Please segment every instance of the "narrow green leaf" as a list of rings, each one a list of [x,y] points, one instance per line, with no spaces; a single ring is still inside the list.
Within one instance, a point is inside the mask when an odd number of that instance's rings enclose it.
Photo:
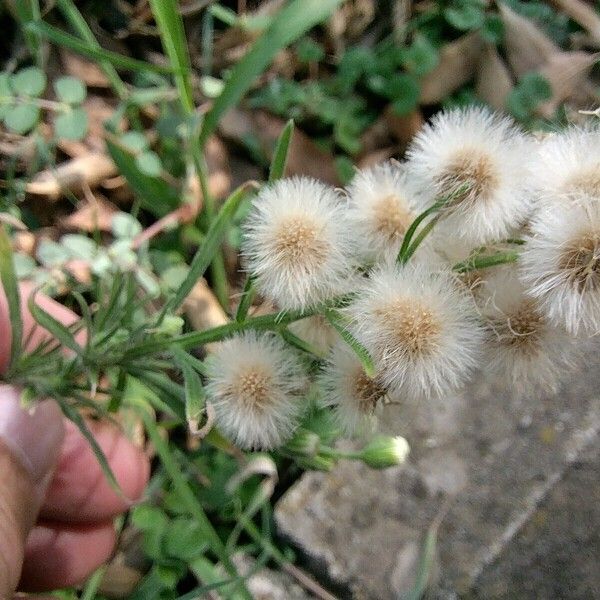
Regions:
[[[301,351],[312,355],[320,359],[325,359],[325,354],[317,348],[296,335],[286,327],[280,330],[282,338],[291,345]]]
[[[41,43],[40,36],[29,32],[25,28],[25,24],[41,19],[39,0],[20,0],[11,4],[23,30],[24,28],[24,37],[30,53],[35,59],[38,66],[43,68],[44,58]]]
[[[190,79],[191,68],[184,28],[182,19],[178,9],[178,4],[176,0],[150,0],[151,9],[159,29],[163,48],[171,63],[175,68],[177,72],[175,79],[181,102],[185,111],[191,113],[194,109],[194,102]]]
[[[255,295],[254,280],[252,276],[248,276],[246,280],[238,308],[235,316],[235,320],[240,323],[245,321],[253,301]]]
[[[64,415],[76,425],[80,432],[89,444],[97,460],[102,471],[111,487],[121,498],[126,498],[111,468],[107,458],[92,432],[90,430],[78,410],[73,407],[65,399],[56,399],[59,404]]]
[[[276,144],[269,172],[269,182],[272,182],[283,177],[284,175],[288,157],[289,150],[294,128],[294,122],[291,118],[286,124],[279,137]]]
[[[188,354],[180,348],[174,347],[172,351],[174,359],[182,372],[184,380],[186,421],[191,428],[196,428],[202,417],[205,406],[206,395],[202,383],[198,374],[190,362]]]
[[[236,189],[228,198],[223,205],[207,233],[203,244],[191,261],[189,273],[173,298],[166,303],[163,313],[174,312],[179,308],[200,277],[202,277],[216,254],[225,235],[226,230],[248,190],[248,186],[244,184]]]
[[[222,115],[230,108],[237,104],[254,83],[256,79],[268,66],[279,51],[296,40],[313,27],[330,16],[333,11],[341,4],[342,0],[293,0],[278,12],[269,26],[254,44],[252,48],[234,67],[222,93],[216,100],[212,108],[205,117],[200,136],[202,145],[215,130]]]
[[[161,176],[163,167],[160,157],[153,151],[149,150],[140,154],[135,157],[135,162],[140,172],[148,176],[157,178]]]
[[[38,33],[59,46],[65,47],[81,55],[96,61],[104,61],[109,63],[115,67],[136,72],[142,72],[146,71],[164,74],[172,74],[177,71],[173,68],[149,63],[127,57],[111,51],[96,47],[44,22],[36,22],[27,24],[26,30]]]
[[[38,305],[35,301],[35,296],[38,291],[34,291],[28,299],[28,307],[30,312],[34,319],[41,327],[45,329],[65,347],[80,355],[83,351],[82,347],[78,344],[71,330]]]
[[[326,309],[324,315],[329,322],[336,330],[344,340],[353,350],[361,362],[365,373],[369,378],[373,378],[375,374],[375,367],[373,360],[368,351],[350,332],[347,328],[346,320],[338,311],[331,309]]]
[[[466,260],[456,264],[452,268],[459,273],[465,273],[470,271],[482,269],[498,265],[516,262],[519,257],[519,253],[515,251],[508,251],[506,252],[500,252],[490,255],[476,255]]]
[[[7,299],[11,328],[11,343],[10,366],[14,365],[21,352],[23,329],[19,288],[14,266],[13,257],[12,246],[7,232],[5,227],[2,223],[0,226],[0,279]]]
[[[83,40],[90,46],[98,50],[102,50],[92,31],[72,0],[56,0],[56,5],[68,23]],[[127,97],[127,88],[110,62],[106,60],[100,60],[99,64],[113,88],[122,101]]]

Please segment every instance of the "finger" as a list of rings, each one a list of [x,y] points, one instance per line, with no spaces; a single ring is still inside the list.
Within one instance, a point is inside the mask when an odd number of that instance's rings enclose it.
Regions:
[[[51,337],[49,333],[35,322],[28,308],[29,297],[34,288],[31,284],[24,284],[20,286],[21,308],[23,323],[23,339],[26,343],[26,350],[33,350],[41,343]],[[12,329],[7,300],[2,286],[0,286],[0,373],[6,371],[9,362],[12,339]],[[68,326],[78,321],[78,316],[67,308],[43,294],[37,294],[35,298],[36,304],[62,323]],[[81,344],[82,340],[80,336],[78,340]]]
[[[36,526],[29,535],[25,550],[25,560],[19,589],[32,592],[49,590],[74,585],[83,581],[111,557],[116,541],[116,536],[113,524],[109,522],[93,526],[83,526],[49,523]]]
[[[118,495],[110,486],[101,470],[97,459],[86,440],[72,423],[66,422],[66,435],[62,453],[55,475],[49,487],[41,513],[42,517],[58,521],[78,523],[89,523],[107,520],[125,510],[142,495],[149,477],[149,464],[144,454],[123,436],[115,425],[95,422],[88,424],[98,443],[104,452],[126,498]]]
[[[58,457],[63,436],[63,422],[61,413],[56,404],[50,401],[39,403],[31,413],[21,409],[19,392],[10,386],[0,384],[0,598],[11,597],[17,583],[23,559],[23,550],[26,537],[34,523],[55,463]]]

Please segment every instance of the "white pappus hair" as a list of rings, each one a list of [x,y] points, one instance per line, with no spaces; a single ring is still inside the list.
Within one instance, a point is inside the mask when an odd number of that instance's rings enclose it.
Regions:
[[[528,145],[534,143],[520,131],[511,120],[478,106],[436,114],[430,123],[418,133],[407,152],[407,168],[422,193],[414,197],[422,203],[417,208],[419,213],[430,206],[439,198],[449,198],[442,210],[443,218],[435,228],[449,235],[458,236],[474,246],[506,238],[511,230],[523,223],[529,214],[531,201],[525,185],[528,175]]]
[[[295,177],[280,180],[262,189],[254,201],[252,209],[245,223],[243,240],[241,249],[247,270],[255,276],[258,291],[283,309],[304,309],[322,302],[347,291],[353,272],[355,261],[355,253],[344,200],[333,189],[309,177]]]
[[[600,203],[594,198],[581,196],[567,207],[547,206],[539,211],[537,217],[531,226],[531,233],[527,238],[520,260],[520,275],[528,294],[537,300],[541,309],[554,324],[564,326],[571,335],[593,335],[600,331]]]
[[[354,351],[344,341],[339,341],[333,347],[319,378],[320,387],[323,394],[323,405],[333,407],[335,421],[346,435],[351,435],[373,432],[377,421],[376,412],[388,392],[379,382],[377,378],[369,378]]]
[[[485,370],[497,374],[520,394],[527,394],[542,390],[556,392],[565,373],[575,366],[579,353],[573,339],[564,328],[553,325],[540,308],[536,299],[525,294],[525,290],[518,278],[516,267],[500,269],[491,269],[485,280],[479,301],[485,324],[486,337],[483,363]]]
[[[384,258],[397,255],[405,233],[415,217],[413,196],[415,192],[411,185],[405,169],[399,164],[387,161],[356,173],[347,189],[349,201],[349,219],[355,236],[359,245],[358,252],[363,260],[372,262]]]
[[[216,422],[226,436],[230,437],[239,447],[246,449],[271,449],[280,446],[292,436],[303,408],[303,394],[306,389],[307,381],[303,366],[296,352],[274,334],[260,334],[250,331],[220,343],[217,351],[207,359],[207,395],[215,410]]]
[[[477,365],[482,339],[482,332],[473,301],[465,291],[459,287],[453,274],[447,270],[435,269],[419,263],[403,265],[384,265],[373,272],[368,282],[347,309],[352,321],[351,331],[373,356],[382,383],[395,393],[416,397],[439,396],[462,385]]]

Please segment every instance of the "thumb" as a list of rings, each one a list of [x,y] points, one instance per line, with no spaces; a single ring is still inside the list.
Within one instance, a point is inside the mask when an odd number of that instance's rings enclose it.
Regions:
[[[59,407],[52,401],[39,402],[30,412],[21,408],[19,391],[11,386],[0,384],[0,598],[11,598],[20,578],[26,537],[35,522],[60,451],[63,438],[63,420]]]

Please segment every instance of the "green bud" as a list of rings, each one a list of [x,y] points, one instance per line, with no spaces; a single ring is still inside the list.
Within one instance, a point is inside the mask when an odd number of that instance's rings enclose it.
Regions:
[[[184,319],[176,315],[166,315],[163,319],[160,325],[156,330],[156,333],[172,336],[180,335],[182,333],[184,325]]]
[[[404,463],[409,453],[410,449],[407,441],[402,437],[393,437],[380,435],[374,437],[362,450],[359,455],[360,460],[372,468],[377,469],[381,469],[386,468]]]
[[[320,437],[314,432],[301,428],[299,428],[292,439],[286,444],[286,449],[293,454],[302,456],[315,457],[319,451],[321,443]]]
[[[301,458],[297,461],[300,466],[308,470],[331,471],[336,464],[336,459],[332,457],[318,454],[320,455],[312,456],[314,457]]]

